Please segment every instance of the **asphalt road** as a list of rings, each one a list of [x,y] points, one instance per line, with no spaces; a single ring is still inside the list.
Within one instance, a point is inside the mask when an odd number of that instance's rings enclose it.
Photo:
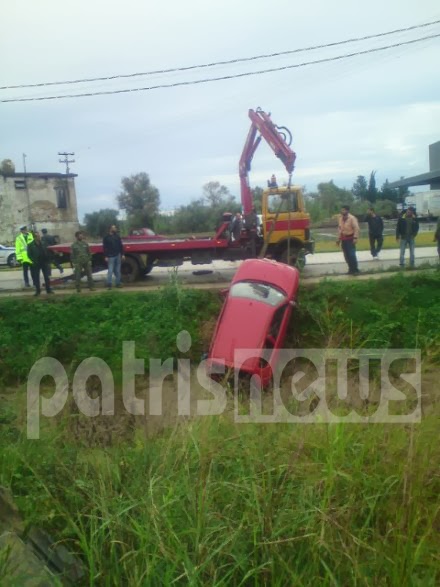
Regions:
[[[211,264],[194,266],[187,262],[177,268],[177,275],[179,282],[186,286],[203,287],[211,285],[227,284],[232,278],[241,262],[215,261]],[[341,251],[336,253],[320,253],[308,256],[306,266],[302,272],[302,281],[313,280],[326,276],[342,276],[346,274],[347,268]],[[370,253],[366,251],[358,252],[359,267],[362,272],[370,273],[385,270],[398,269],[399,257],[399,249],[390,249],[382,252],[380,260],[372,260]],[[17,295],[33,295],[33,288],[24,288],[21,270],[9,270],[1,269],[0,274],[0,297],[7,297]],[[163,267],[155,267],[151,273],[140,282],[132,285],[126,289],[151,288],[158,288],[166,284],[176,270]],[[437,247],[421,247],[416,250],[416,267],[428,263],[435,266],[438,262]],[[94,274],[97,289],[96,293],[105,288],[106,271]],[[65,293],[70,293],[74,287],[73,280],[69,282],[54,286],[54,290]],[[59,272],[56,268],[52,270],[52,279],[59,278]],[[70,269],[65,269],[64,276],[73,274]],[[88,291],[84,282],[85,291]]]

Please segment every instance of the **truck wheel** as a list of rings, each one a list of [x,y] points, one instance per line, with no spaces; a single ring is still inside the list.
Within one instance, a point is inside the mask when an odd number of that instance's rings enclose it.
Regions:
[[[282,251],[280,262],[291,265],[296,267],[300,270],[303,269],[306,263],[306,257],[304,249],[291,248],[290,253],[290,257],[288,260],[288,253],[287,248]]]
[[[154,265],[154,262],[152,262],[147,264],[144,271],[144,275],[148,275],[152,270]]]
[[[122,281],[125,283],[132,283],[136,281],[140,276],[140,272],[139,265],[136,259],[132,257],[126,257],[122,262],[121,267],[121,271]]]

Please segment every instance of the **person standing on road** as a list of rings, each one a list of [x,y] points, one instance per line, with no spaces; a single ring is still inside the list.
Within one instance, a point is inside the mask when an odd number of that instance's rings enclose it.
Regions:
[[[31,268],[32,278],[36,289],[35,296],[39,296],[41,294],[40,275],[40,271],[43,275],[45,288],[47,294],[53,294],[54,292],[50,286],[50,278],[48,272],[49,259],[47,249],[43,246],[39,232],[35,231],[33,234],[33,239],[28,246],[28,255],[32,263]]]
[[[440,217],[437,222],[436,233],[435,231],[434,238],[434,242],[437,241],[437,250],[439,258],[439,262],[440,260]]]
[[[234,241],[239,241],[241,237],[241,233],[243,225],[241,213],[237,212],[234,218],[231,223],[231,233],[233,237]]]
[[[48,260],[48,271],[49,277],[51,274],[51,264],[53,263],[60,272],[60,274],[63,274],[64,270],[62,266],[58,261],[56,255],[50,251],[48,251],[48,247],[56,244],[56,240],[54,236],[48,234],[48,230],[46,228],[42,228],[42,234],[41,241],[43,245],[47,251]]]
[[[367,220],[369,231],[370,251],[373,259],[378,260],[379,258],[379,254],[382,248],[383,242],[383,231],[384,227],[382,218],[376,214],[374,208],[370,207],[367,212]]]
[[[75,275],[76,289],[78,293],[81,291],[81,282],[82,272],[84,271],[87,276],[88,286],[91,291],[95,290],[92,277],[91,264],[91,255],[88,243],[84,240],[84,236],[81,231],[77,231],[75,234],[76,241],[71,246],[71,259],[74,269]]]
[[[29,274],[31,267],[32,263],[28,255],[28,245],[32,242],[33,238],[32,234],[28,230],[27,226],[23,225],[20,229],[20,234],[16,237],[15,244],[15,250],[16,260],[22,264],[25,287],[31,287],[29,281]]]
[[[121,278],[121,261],[125,258],[123,252],[123,243],[118,233],[116,225],[110,225],[108,233],[103,240],[103,245],[105,260],[108,264],[107,287],[110,291],[112,287],[112,278],[114,272],[116,281],[116,287],[122,287]]]
[[[253,206],[250,213],[245,217],[245,227],[249,236],[250,248],[251,256],[256,258],[256,245],[259,227],[259,220],[255,205]]]
[[[341,208],[341,214],[339,220],[337,246],[341,245],[345,260],[347,263],[349,269],[348,274],[353,275],[359,274],[358,263],[356,253],[356,245],[359,235],[359,225],[355,216],[349,213],[350,207],[346,205]]]
[[[415,237],[417,236],[419,228],[419,223],[416,217],[414,208],[410,207],[398,220],[396,228],[396,240],[400,242],[400,266],[403,267],[405,263],[404,262],[406,247],[409,246],[410,256],[410,266],[412,269],[415,265]]]

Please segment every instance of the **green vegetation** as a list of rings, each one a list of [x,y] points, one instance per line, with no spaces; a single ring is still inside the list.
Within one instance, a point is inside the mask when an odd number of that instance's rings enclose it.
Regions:
[[[316,253],[334,252],[342,250],[335,244],[336,236],[334,240],[317,240],[315,248]],[[418,247],[432,247],[436,245],[433,239],[434,232],[432,231],[428,232],[419,233],[416,238],[416,252]],[[383,249],[393,249],[398,248],[399,244],[396,240],[394,236],[384,236]],[[365,237],[360,237],[355,248],[359,251],[366,250],[370,250],[369,238]],[[334,231],[336,235],[336,227]]]
[[[343,283],[327,282],[300,291],[300,307],[288,336],[288,345],[317,348],[420,348],[424,359],[423,420],[419,425],[336,425],[234,424],[229,412],[220,417],[168,422],[169,428],[153,436],[149,432],[157,416],[126,420],[121,435],[100,443],[96,425],[87,420],[82,435],[73,425],[77,415],[65,409],[61,417],[44,421],[41,441],[28,441],[25,437],[25,388],[5,390],[0,407],[0,484],[10,488],[27,522],[47,529],[74,552],[79,553],[90,573],[85,586],[155,585],[333,585],[434,586],[440,582],[440,536],[438,419],[440,412],[436,375],[428,370],[440,363],[440,307],[438,303],[440,276],[437,271],[376,281]],[[221,307],[218,295],[199,290],[180,290],[174,283],[159,293],[128,294],[39,301],[17,300],[0,302],[0,369],[5,383],[23,382],[33,360],[45,354],[57,357],[69,368],[88,355],[103,357],[116,372],[120,368],[122,340],[135,340],[138,358],[177,356],[175,341],[178,331],[188,329],[194,341],[189,355],[197,362],[204,347],[203,325]]]
[[[59,360],[67,367],[74,370],[81,361],[88,357],[96,356],[106,361],[115,374],[122,369],[122,341],[135,341],[138,357],[146,359],[172,356],[176,350],[176,336],[182,330],[187,330],[192,338],[192,354],[190,358],[199,359],[201,354],[199,328],[202,321],[207,319],[218,310],[218,301],[208,292],[193,290],[182,291],[173,285],[159,292],[89,297],[82,298],[74,295],[36,305],[33,300],[5,300],[0,303],[0,382],[21,384],[25,380],[30,368],[36,360],[44,356],[50,356]]]
[[[117,197],[119,209],[125,212],[126,220],[117,222],[118,210],[112,209],[104,209],[85,215],[83,224],[90,237],[102,237],[111,223],[119,224],[122,234],[128,233],[131,229],[145,227],[153,228],[156,232],[169,235],[213,232],[219,224],[224,212],[234,213],[242,210],[240,199],[230,193],[229,189],[217,181],[210,181],[203,186],[201,196],[193,198],[189,204],[179,206],[173,215],[159,213],[160,199],[159,190],[152,184],[148,173],[142,172],[121,179],[122,190]],[[312,222],[319,222],[331,218],[334,214],[339,213],[342,205],[350,205],[352,212],[360,218],[365,216],[368,208],[373,205],[379,215],[388,218],[397,218],[396,203],[402,203],[409,194],[408,188],[392,189],[387,179],[380,190],[376,186],[376,172],[372,170],[368,183],[364,176],[358,176],[351,190],[338,187],[332,180],[318,184],[316,193],[305,190],[306,208],[310,215]],[[252,189],[253,200],[258,213],[261,213],[263,188],[256,186]]]

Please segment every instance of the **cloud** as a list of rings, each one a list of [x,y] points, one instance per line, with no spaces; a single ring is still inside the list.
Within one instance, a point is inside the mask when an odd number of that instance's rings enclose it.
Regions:
[[[295,177],[311,189],[319,182],[331,179],[350,187],[356,176],[378,170],[378,182],[428,171],[427,145],[439,139],[440,109],[435,57],[438,53],[438,39],[418,44],[335,62],[221,82],[140,93],[43,102],[1,104],[2,157],[11,157],[20,169],[22,153],[26,151],[29,171],[61,171],[57,153],[62,150],[75,151],[79,215],[104,207],[113,207],[122,176],[146,170],[160,191],[163,207],[173,207],[200,196],[203,183],[217,179],[239,195],[238,162],[249,127],[248,109],[259,106],[272,112],[275,123],[291,128],[297,153]],[[330,42],[425,22],[438,13],[437,0],[426,0],[422,5],[404,0],[373,0],[363,5],[349,0],[310,0],[299,9],[292,0],[273,0],[269,8],[264,0],[255,0],[250,11],[248,3],[231,0],[193,0],[159,3],[129,0],[123,5],[102,0],[77,0],[73,12],[55,0],[38,3],[17,0],[2,7],[2,17],[8,24],[1,35],[5,53],[14,57],[2,62],[2,78],[7,84],[90,77],[149,70],[251,56]],[[216,76],[281,66],[387,43],[386,38],[341,47],[216,68]],[[142,87],[156,83],[198,79],[215,73],[205,70],[95,83],[93,89]],[[263,143],[255,156],[250,176],[252,185],[263,185],[273,172],[282,177],[285,170]],[[72,92],[92,85],[86,84],[33,89],[30,95]],[[424,34],[425,29],[390,37],[391,42],[404,41]],[[27,95],[24,90],[12,90],[0,96]],[[425,31],[439,31],[438,26]]]

